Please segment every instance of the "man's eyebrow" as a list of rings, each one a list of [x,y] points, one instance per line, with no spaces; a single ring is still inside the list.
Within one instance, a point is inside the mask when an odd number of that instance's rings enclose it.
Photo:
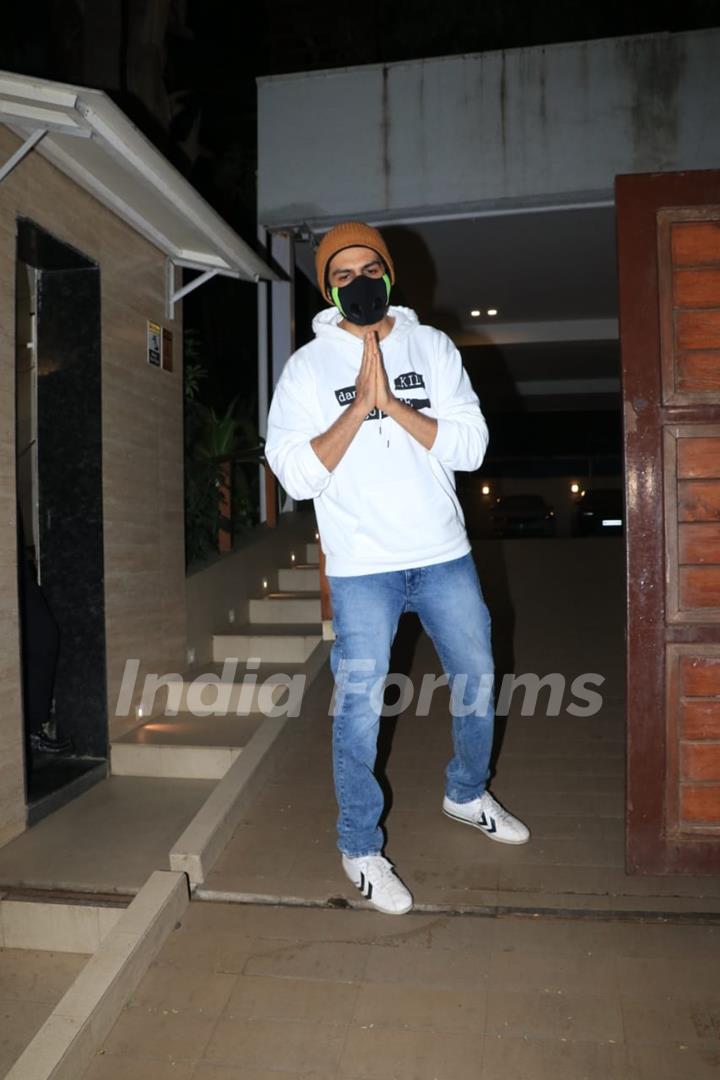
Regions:
[[[365,270],[375,265],[380,265],[380,258],[378,257],[365,264],[361,268],[361,270]],[[353,268],[347,267],[336,267],[331,271],[333,274],[338,273],[344,273],[351,272]]]

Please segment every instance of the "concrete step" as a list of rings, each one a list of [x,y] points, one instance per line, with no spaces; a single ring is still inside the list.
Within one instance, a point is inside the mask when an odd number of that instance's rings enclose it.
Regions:
[[[285,626],[256,624],[239,627],[231,634],[217,634],[213,636],[213,661],[221,662],[228,658],[245,661],[251,658],[257,658],[266,663],[300,664],[307,660],[322,639],[317,624],[289,624]]]
[[[249,603],[249,623],[254,624],[271,624],[275,625],[307,623],[321,624],[321,606],[319,594],[278,592],[269,594],[261,599],[252,599]]]
[[[197,716],[190,713],[180,713],[175,717],[170,716],[151,719],[111,742],[111,771],[113,775],[125,776],[200,779],[220,779],[239,755],[262,721],[263,716]]]
[[[62,807],[0,849],[0,880],[4,886],[100,893],[136,894],[158,867],[167,867],[169,851],[174,841],[198,813],[218,782],[214,779],[197,779],[120,776],[110,776]],[[31,1072],[33,1076],[48,1076],[49,1072]],[[83,1071],[70,1075],[79,1077]]]
[[[320,555],[320,547],[319,542],[306,543],[306,563],[311,564],[319,565]]]
[[[248,716],[259,713],[264,714],[287,693],[287,681],[305,670],[303,665],[286,663],[254,663],[228,660],[222,663],[213,662],[192,665],[177,679],[160,684],[155,694],[153,685],[146,686],[142,707],[146,723],[166,719],[175,719],[174,713],[187,713],[199,717],[218,715]]]
[[[278,589],[285,592],[317,592],[320,587],[320,576],[319,567],[315,566],[297,565],[291,568],[282,569],[278,570]]]

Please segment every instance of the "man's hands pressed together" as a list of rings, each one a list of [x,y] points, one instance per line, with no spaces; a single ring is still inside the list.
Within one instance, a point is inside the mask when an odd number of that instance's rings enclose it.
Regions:
[[[356,395],[354,404],[360,408],[364,408],[363,418],[376,407],[386,413],[394,396],[391,390],[379,346],[377,334],[374,330],[365,334],[362,363],[355,383]]]
[[[352,403],[326,432],[312,439],[311,446],[321,461],[329,471],[334,471],[368,415],[376,408],[393,419],[428,450],[432,447],[437,433],[437,420],[428,417],[399,400],[392,392],[380,349],[377,332],[370,329],[364,336],[363,356],[355,384],[356,396]]]

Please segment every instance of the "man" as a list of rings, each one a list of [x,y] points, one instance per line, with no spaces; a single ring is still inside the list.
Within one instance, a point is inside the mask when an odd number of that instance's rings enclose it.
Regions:
[[[345,873],[374,907],[399,915],[412,909],[412,896],[382,853],[382,792],[374,773],[381,704],[371,690],[388,672],[390,650],[402,612],[415,611],[434,644],[450,682],[454,755],[446,770],[443,812],[500,842],[520,844],[530,839],[527,827],[511,815],[486,791],[493,734],[492,673],[489,615],[481,593],[454,484],[454,470],[475,471],[482,463],[488,439],[486,424],[457,350],[444,334],[420,323],[412,310],[388,305],[395,278],[393,261],[380,232],[360,222],[345,222],[328,231],[316,250],[316,272],[321,293],[333,306],[317,315],[313,323],[315,339],[291,356],[277,385],[269,416],[266,452],[270,464],[288,494],[299,499],[313,498],[332,599],[335,637],[331,663],[336,683],[333,732],[333,770],[338,807],[338,844]]]

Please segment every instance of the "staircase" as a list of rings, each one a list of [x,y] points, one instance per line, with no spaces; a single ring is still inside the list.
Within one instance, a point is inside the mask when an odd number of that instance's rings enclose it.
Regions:
[[[281,704],[288,694],[287,681],[300,674],[312,679],[325,658],[317,651],[322,639],[318,543],[308,543],[305,552],[305,562],[277,570],[278,589],[248,603],[248,624],[234,627],[232,633],[215,634],[212,639],[212,663],[188,667],[170,692],[160,691],[153,714],[135,728],[113,740],[111,748],[111,770],[114,775],[196,779],[220,779],[241,753],[273,705]],[[178,714],[174,716],[162,713],[167,694]]]

